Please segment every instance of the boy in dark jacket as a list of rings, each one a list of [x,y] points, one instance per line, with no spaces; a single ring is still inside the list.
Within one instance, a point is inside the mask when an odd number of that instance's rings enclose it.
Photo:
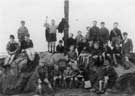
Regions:
[[[82,42],[81,41],[78,45],[78,55],[80,55],[80,53],[88,53],[88,43],[85,37],[84,39],[83,37]]]
[[[97,42],[95,42],[93,46],[94,46],[94,48],[92,52],[92,56],[94,61],[94,65],[98,67],[103,65],[104,60],[103,57],[102,53],[103,55],[103,49],[101,49],[99,43]]]
[[[59,53],[64,53],[64,46],[62,45],[63,43],[62,39],[61,41],[60,39],[59,43],[56,48],[56,52]]]
[[[68,52],[70,50],[70,46],[72,46],[72,44],[75,48],[76,42],[74,38],[73,39],[73,34],[71,33],[70,32],[69,37],[67,41],[68,50],[67,48]]]
[[[114,27],[111,31],[110,36],[110,40],[113,47],[115,46],[115,43],[119,43],[120,44],[122,40],[122,36],[121,31],[118,27],[118,23],[116,21],[113,25]]]
[[[90,28],[89,35],[89,40],[92,41],[99,41],[100,32],[98,27],[97,26],[97,21],[93,21],[93,26],[94,27]]]
[[[83,46],[84,43],[83,42],[84,36],[83,36],[81,31],[78,31],[78,34],[75,39],[76,41],[76,45],[78,52],[79,55],[82,50],[84,45]]]
[[[70,47],[70,51],[67,53],[69,60],[76,60],[77,58],[77,53],[76,53],[74,45],[71,45]]]
[[[33,47],[33,43],[31,39],[30,40],[30,35],[26,35],[25,38],[25,39],[26,40],[22,41],[21,46],[22,51],[25,51],[27,55],[29,60],[32,61],[35,59],[35,51]]]
[[[105,26],[105,22],[101,22],[100,35],[100,39],[103,44],[108,42],[109,40],[109,31]]]

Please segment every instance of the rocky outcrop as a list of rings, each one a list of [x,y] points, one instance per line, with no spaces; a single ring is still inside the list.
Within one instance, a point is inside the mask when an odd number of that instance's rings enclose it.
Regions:
[[[20,54],[10,66],[6,67],[5,68],[3,72],[0,77],[0,93],[5,94],[16,94],[24,92],[25,89],[28,84],[27,84],[33,73],[36,67],[39,63],[39,57],[36,53],[36,57],[35,60],[31,62],[31,61],[28,60],[26,54],[22,54],[24,53]]]

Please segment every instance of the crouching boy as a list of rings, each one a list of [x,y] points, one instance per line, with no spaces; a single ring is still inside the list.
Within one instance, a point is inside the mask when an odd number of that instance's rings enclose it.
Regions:
[[[41,95],[46,92],[47,93],[51,93],[53,90],[52,86],[49,80],[48,79],[48,71],[47,66],[46,66],[42,63],[41,62],[39,66],[38,66],[36,70],[37,72],[36,71],[38,78],[38,82],[37,80],[38,85],[36,90],[36,94],[37,93]],[[48,90],[48,88],[49,88],[49,89]]]
[[[62,87],[62,78],[61,73],[58,67],[58,65],[54,65],[53,76],[53,87],[56,87],[54,88],[58,87]]]
[[[64,71],[63,75],[64,79],[64,84],[65,88],[72,88],[73,80],[74,76],[73,71],[70,66],[67,66],[67,67]]]

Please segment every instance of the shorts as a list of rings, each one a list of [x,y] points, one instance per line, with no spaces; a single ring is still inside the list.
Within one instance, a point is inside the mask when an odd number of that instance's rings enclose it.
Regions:
[[[49,36],[49,42],[56,42],[57,41],[56,37],[56,33],[50,33]]]

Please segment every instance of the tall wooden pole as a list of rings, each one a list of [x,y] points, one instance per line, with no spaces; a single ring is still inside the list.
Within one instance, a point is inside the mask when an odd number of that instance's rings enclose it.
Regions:
[[[64,35],[64,47],[67,48],[67,41],[69,33],[69,0],[65,0],[64,3],[64,16],[67,23],[65,26]]]

